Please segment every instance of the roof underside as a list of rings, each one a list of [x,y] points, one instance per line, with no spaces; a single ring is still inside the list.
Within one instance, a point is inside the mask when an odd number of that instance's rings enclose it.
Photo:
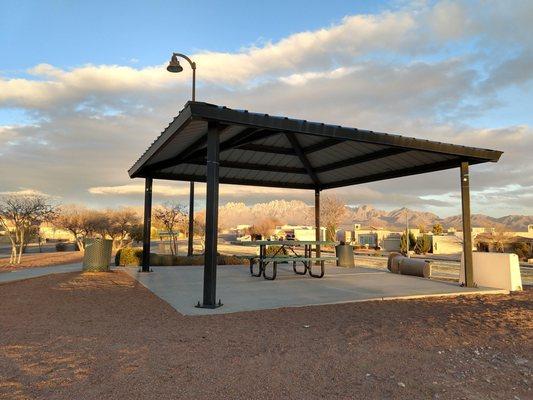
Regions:
[[[327,189],[458,167],[463,160],[473,164],[498,161],[502,153],[498,151],[461,146],[369,131],[272,116],[227,108],[205,103],[189,102],[181,112],[153,143],[128,172],[131,177],[150,177],[162,179],[204,182],[206,178],[207,131],[209,126],[216,126],[219,131],[220,145],[220,158],[219,183],[310,189]]]

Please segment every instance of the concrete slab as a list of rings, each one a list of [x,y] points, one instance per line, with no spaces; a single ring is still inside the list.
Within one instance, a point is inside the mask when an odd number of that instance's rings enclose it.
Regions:
[[[82,263],[72,263],[74,264],[69,264],[45,267],[23,269],[12,271],[0,272],[0,283],[4,283],[9,282],[27,279],[58,273],[74,272],[82,270]]]
[[[214,310],[194,308],[194,305],[202,298],[203,280],[203,266],[153,267],[152,273],[140,273],[137,268],[117,268],[125,271],[135,278],[143,285],[184,315],[204,315],[229,313],[286,307],[293,307],[402,298],[451,295],[460,295],[476,293],[509,293],[503,290],[476,288],[461,288],[459,284],[393,274],[387,271],[359,267],[352,269],[333,267],[327,268],[325,278],[319,279],[296,275],[292,272],[292,268],[282,264],[278,269],[278,278],[274,281],[268,281],[261,278],[250,276],[248,268],[243,266],[218,266],[217,298],[221,299],[224,306]]]

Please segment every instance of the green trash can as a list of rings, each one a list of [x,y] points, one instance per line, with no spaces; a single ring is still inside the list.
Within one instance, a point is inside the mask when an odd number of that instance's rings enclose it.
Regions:
[[[337,259],[337,266],[346,267],[355,267],[354,256],[354,250],[353,246],[344,244],[340,244],[335,246],[335,250]]]
[[[112,253],[112,247],[113,241],[109,239],[94,238],[85,240],[85,251],[83,259],[83,271],[109,271],[110,261]]]

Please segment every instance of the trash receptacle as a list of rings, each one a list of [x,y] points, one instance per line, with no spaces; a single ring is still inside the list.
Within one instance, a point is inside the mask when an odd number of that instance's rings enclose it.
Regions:
[[[399,273],[403,275],[410,275],[422,277],[427,278],[431,278],[431,262],[428,260],[412,258],[402,257],[399,262]]]
[[[346,267],[355,267],[353,248],[353,246],[344,244],[340,244],[335,246],[335,250],[337,259],[337,266]]]
[[[85,251],[83,259],[83,271],[109,271],[110,262],[112,251],[112,240],[106,239],[94,238],[94,239],[85,239]]]

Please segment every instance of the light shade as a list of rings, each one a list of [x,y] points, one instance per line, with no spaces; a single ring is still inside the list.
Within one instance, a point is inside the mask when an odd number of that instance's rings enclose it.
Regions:
[[[179,73],[179,72],[183,71],[183,67],[180,64],[176,55],[173,55],[167,67],[167,71],[175,73]]]

